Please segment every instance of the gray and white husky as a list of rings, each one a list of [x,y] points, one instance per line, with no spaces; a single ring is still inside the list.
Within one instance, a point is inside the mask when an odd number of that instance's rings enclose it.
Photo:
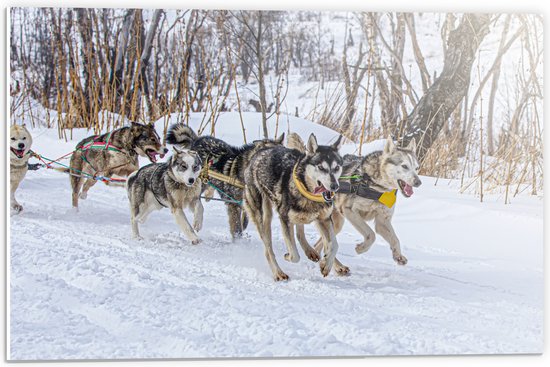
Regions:
[[[335,197],[335,209],[332,214],[335,232],[339,234],[346,218],[363,237],[363,242],[356,246],[356,251],[359,255],[369,250],[375,240],[375,232],[379,234],[389,243],[394,261],[401,266],[407,264],[407,258],[402,254],[399,240],[391,223],[395,207],[394,205],[388,206],[376,198],[377,194],[388,193],[394,195],[398,189],[406,199],[414,194],[413,187],[418,187],[422,184],[418,176],[419,165],[416,154],[416,144],[414,138],[405,148],[397,147],[389,136],[383,150],[373,152],[363,157],[352,155],[344,155],[343,177],[355,176],[360,178],[348,180],[346,189],[342,189]],[[301,144],[299,137],[291,136],[289,140],[289,146],[299,148]],[[316,251],[321,251],[322,247],[321,239],[319,239],[315,246]],[[366,222],[374,219],[374,231]],[[336,258],[335,267],[344,267]]]
[[[24,125],[12,125],[10,128],[10,207],[16,213],[22,212],[23,208],[17,201],[15,198],[15,193],[20,183],[24,178],[28,170],[28,162],[30,155],[30,150],[32,143],[32,137],[31,135]]]
[[[342,172],[342,157],[337,153],[342,143],[342,136],[331,146],[322,146],[318,145],[315,135],[311,133],[305,153],[280,146],[260,150],[253,156],[244,174],[245,187],[244,194],[244,206],[248,216],[254,221],[265,247],[265,254],[276,281],[288,279],[288,275],[283,272],[276,261],[272,246],[271,225],[273,206],[277,211],[280,219],[283,236],[288,252],[284,257],[287,261],[298,262],[300,258],[297,251],[294,234],[294,225],[301,226],[314,222],[324,241],[325,256],[320,263],[321,273],[326,277],[332,268],[338,247],[337,241],[330,217],[333,209],[331,199],[339,187],[338,180]],[[311,260],[319,260],[318,254],[304,241],[299,241],[304,251]]]
[[[192,244],[198,244],[200,240],[195,231],[199,231],[202,227],[203,217],[203,207],[200,200],[201,184],[199,177],[202,167],[200,158],[196,152],[187,150],[180,150],[174,146],[174,153],[167,162],[150,164],[129,175],[126,185],[130,204],[132,230],[134,238],[140,238],[138,227],[138,222],[143,223],[151,212],[165,207],[170,209],[177,223]],[[187,206],[194,209],[194,222],[192,227],[183,211]]]
[[[197,152],[205,164],[209,164],[209,169],[243,182],[245,169],[249,164],[251,158],[258,151],[265,148],[281,145],[284,139],[284,133],[277,139],[270,139],[256,140],[251,143],[240,146],[233,146],[222,140],[211,136],[199,136],[189,127],[181,123],[176,123],[169,128],[167,136],[167,143],[190,149]],[[229,229],[233,240],[240,238],[247,226],[248,220],[241,207],[243,192],[242,188],[210,177],[209,182],[221,191],[220,198],[226,200],[226,205],[229,221]],[[203,191],[209,188],[203,184]]]

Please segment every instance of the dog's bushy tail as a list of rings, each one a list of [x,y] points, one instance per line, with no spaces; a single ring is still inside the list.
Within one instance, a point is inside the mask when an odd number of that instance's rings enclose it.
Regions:
[[[190,148],[195,140],[198,138],[197,134],[188,126],[187,126],[182,123],[177,123],[172,125],[169,129],[167,133],[166,142],[173,145],[177,145],[183,148]]]
[[[297,150],[301,152],[301,153],[305,153],[306,147],[305,149],[305,144],[304,142],[299,135],[294,132],[293,132],[288,135],[287,142],[287,146],[288,148]]]

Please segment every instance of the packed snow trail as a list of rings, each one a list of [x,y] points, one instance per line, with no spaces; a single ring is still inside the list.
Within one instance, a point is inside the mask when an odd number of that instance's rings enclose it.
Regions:
[[[501,198],[486,195],[486,204],[471,195],[459,195],[454,184],[423,177],[423,184],[409,200],[398,195],[394,225],[409,263],[404,267],[394,264],[388,244],[379,237],[368,252],[358,256],[353,249],[362,238],[347,222],[339,236],[338,258],[352,269],[350,277],[321,276],[318,265],[302,255],[297,265],[283,261],[285,249],[277,218],[273,219],[274,249],[281,267],[290,277],[289,282],[274,282],[263,252],[263,245],[252,223],[246,231],[247,238],[232,244],[223,202],[205,202],[204,225],[200,235],[204,242],[195,246],[185,239],[168,210],[154,212],[140,228],[145,241],[132,240],[126,190],[97,183],[82,202],[78,214],[71,208],[69,176],[53,170],[30,171],[16,194],[25,211],[10,218],[9,359],[16,360],[151,358],[334,356],[520,353],[537,353],[543,350],[543,247],[542,199],[533,197],[515,198],[513,205],[503,205]],[[36,150],[53,158],[68,152],[77,140],[64,143],[55,140],[55,131],[34,131]],[[313,226],[307,226],[308,239],[313,243],[317,236]]]

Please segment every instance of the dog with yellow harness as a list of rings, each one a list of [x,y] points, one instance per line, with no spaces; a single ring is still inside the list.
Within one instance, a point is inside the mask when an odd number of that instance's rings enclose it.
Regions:
[[[288,280],[288,275],[284,273],[277,263],[273,250],[271,230],[272,209],[276,210],[280,219],[283,238],[288,251],[284,256],[285,260],[292,262],[298,262],[300,258],[297,251],[294,233],[295,226],[302,228],[304,224],[314,223],[323,239],[324,255],[320,262],[320,269],[323,276],[327,276],[333,267],[338,245],[332,223],[330,219],[333,208],[334,193],[339,189],[338,179],[342,173],[342,158],[338,152],[344,139],[340,136],[332,145],[318,145],[315,135],[311,133],[305,152],[278,146],[260,150],[253,156],[245,171],[244,208],[256,227],[265,246],[265,253],[275,281]],[[318,261],[320,256],[304,241],[300,240],[303,250],[311,260]]]
[[[413,187],[418,187],[422,184],[418,176],[419,165],[416,154],[416,144],[414,138],[405,148],[397,147],[389,136],[383,150],[375,151],[363,157],[352,155],[344,155],[343,172],[340,178],[340,188],[334,200],[335,206],[332,216],[335,232],[339,233],[343,226],[345,217],[363,237],[363,242],[356,246],[356,251],[359,255],[369,250],[375,241],[375,232],[379,234],[389,243],[394,261],[401,266],[407,264],[407,258],[402,254],[399,240],[391,223],[395,207],[397,190],[406,198],[413,195]],[[299,136],[291,133],[288,144],[292,148],[304,150],[304,145]],[[322,251],[322,242],[320,238],[314,247],[317,252]],[[373,219],[375,231],[366,223]],[[344,267],[336,258],[335,266]],[[299,239],[304,235],[298,232]]]

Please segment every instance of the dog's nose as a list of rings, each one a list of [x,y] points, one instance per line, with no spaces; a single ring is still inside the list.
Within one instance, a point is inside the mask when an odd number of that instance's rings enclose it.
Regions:
[[[330,190],[334,192],[336,192],[339,188],[339,184],[337,183],[332,183],[330,186]]]
[[[168,153],[169,150],[166,148],[164,148],[163,152],[164,150],[164,154]]]
[[[188,184],[192,184],[196,181],[195,180],[194,178],[190,178],[188,182],[190,183]]]
[[[422,183],[420,179],[419,178],[415,178],[414,183],[414,187],[419,187]]]
[[[18,145],[19,149],[23,149],[25,147],[24,143],[19,143]]]

